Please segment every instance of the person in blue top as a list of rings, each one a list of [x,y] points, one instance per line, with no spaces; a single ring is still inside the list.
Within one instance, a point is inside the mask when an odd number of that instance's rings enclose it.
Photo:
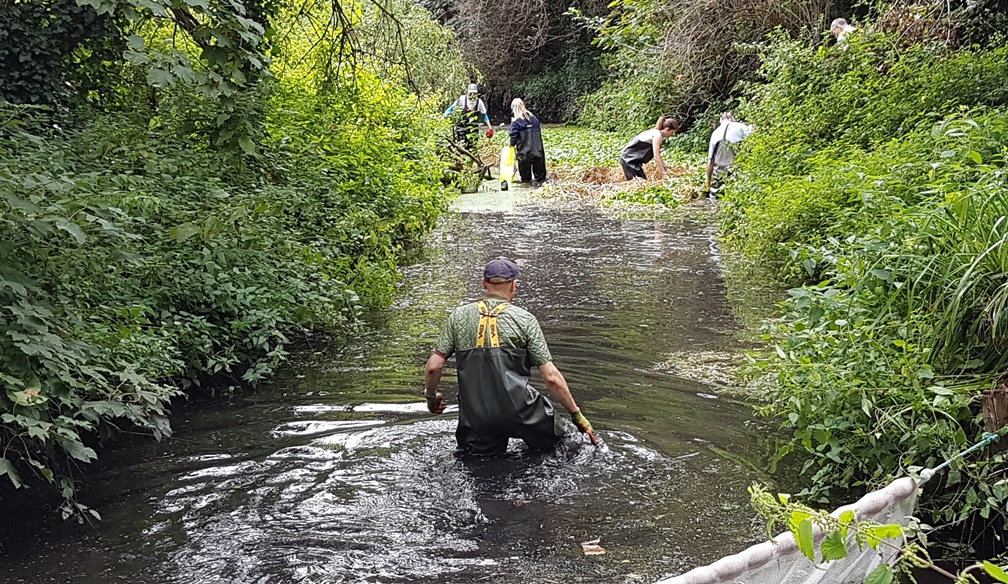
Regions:
[[[453,114],[457,116],[454,130],[456,140],[463,142],[471,149],[474,143],[473,138],[480,126],[481,122],[486,124],[486,134],[488,138],[493,137],[493,130],[489,120],[485,104],[479,96],[477,83],[470,83],[467,92],[450,105],[444,113],[444,117],[448,117]]]
[[[511,145],[515,147],[515,151],[521,182],[526,183],[531,182],[533,186],[537,186],[546,180],[547,173],[540,121],[526,107],[522,99],[516,97],[511,104],[513,116],[509,132]]]

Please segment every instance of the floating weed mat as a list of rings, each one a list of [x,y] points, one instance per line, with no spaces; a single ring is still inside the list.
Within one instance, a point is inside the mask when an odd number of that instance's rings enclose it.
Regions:
[[[663,362],[656,363],[653,367],[655,371],[666,373],[688,380],[708,384],[719,390],[725,390],[729,393],[736,393],[744,390],[741,373],[745,363],[744,357],[737,352],[727,351],[681,351],[668,354]]]
[[[595,166],[586,168],[580,167],[557,167],[550,171],[550,178],[582,182],[595,185],[615,184],[627,182],[622,168],[615,166]],[[684,165],[667,166],[667,172],[663,179],[680,179],[696,174],[696,168]],[[649,182],[660,182],[657,169],[655,163],[650,163],[645,166],[645,171],[648,176],[657,179]]]
[[[656,181],[622,181],[617,183],[595,184],[574,180],[559,178],[548,183],[530,195],[527,204],[562,210],[592,210],[606,215],[627,218],[653,218],[664,217],[687,210],[692,214],[697,205],[685,205],[702,197],[699,187],[680,182]]]
[[[580,173],[582,182],[592,185],[611,185],[615,183],[621,183],[625,181],[622,168],[614,168],[611,166],[596,166],[583,170],[576,170],[572,172],[573,174]]]

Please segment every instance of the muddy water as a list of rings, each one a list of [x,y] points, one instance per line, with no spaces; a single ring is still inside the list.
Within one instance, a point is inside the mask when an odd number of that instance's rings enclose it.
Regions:
[[[753,480],[768,480],[760,469],[764,431],[749,422],[749,408],[712,395],[709,386],[656,372],[655,365],[671,352],[720,350],[732,345],[733,322],[726,304],[711,226],[686,220],[662,223],[607,220],[595,215],[534,210],[503,211],[495,204],[486,211],[450,215],[431,240],[426,260],[405,269],[396,305],[378,315],[343,348],[308,351],[272,386],[222,405],[188,404],[175,417],[176,438],[161,444],[143,444],[105,454],[102,468],[83,480],[83,501],[101,510],[104,521],[90,526],[38,520],[34,508],[7,515],[0,526],[0,582],[258,583],[315,582],[648,582],[717,558],[761,539],[744,490]],[[431,417],[420,400],[422,365],[449,310],[477,296],[481,264],[500,253],[516,258],[522,269],[517,302],[539,316],[557,363],[601,437],[602,445],[532,456],[513,441],[507,458],[462,461],[454,456],[454,414]],[[579,544],[597,538],[608,554],[588,558]],[[451,360],[443,385],[451,402],[456,396]]]

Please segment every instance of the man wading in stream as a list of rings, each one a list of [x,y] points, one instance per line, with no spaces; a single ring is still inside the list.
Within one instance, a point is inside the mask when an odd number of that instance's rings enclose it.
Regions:
[[[459,307],[452,312],[436,343],[435,350],[427,362],[425,373],[425,395],[430,413],[441,414],[446,406],[443,395],[437,392],[445,362],[453,353],[456,357],[459,388],[459,417],[456,435],[459,450],[464,454],[493,455],[505,453],[510,437],[521,438],[532,450],[547,450],[557,445],[564,433],[564,421],[556,416],[552,402],[532,387],[529,381],[532,366],[537,366],[553,398],[570,412],[573,422],[582,433],[587,433],[593,445],[597,442],[591,424],[580,411],[563,376],[554,364],[544,336],[536,318],[526,310],[510,304],[516,294],[517,265],[505,258],[496,258],[485,266],[482,285],[487,293],[482,300]]]

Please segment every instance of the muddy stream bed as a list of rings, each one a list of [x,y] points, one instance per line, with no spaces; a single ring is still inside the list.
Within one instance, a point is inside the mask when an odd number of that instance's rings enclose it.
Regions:
[[[668,221],[619,221],[590,213],[511,208],[507,200],[463,199],[462,210],[445,218],[420,263],[404,268],[397,300],[340,348],[316,347],[301,354],[272,384],[224,402],[181,404],[173,420],[176,436],[162,443],[143,443],[104,452],[100,466],[82,480],[82,501],[102,512],[103,521],[81,526],[35,508],[7,512],[0,526],[0,583],[283,583],[500,582],[505,583],[650,582],[743,549],[765,534],[748,505],[747,485],[768,479],[764,469],[766,430],[752,422],[750,408],[660,367],[669,354],[723,351],[737,345],[719,266],[713,226],[688,219]],[[546,455],[529,455],[513,440],[508,457],[488,460],[461,460],[454,455],[454,415],[430,416],[422,400],[422,366],[450,309],[478,297],[482,264],[498,254],[515,258],[522,270],[516,302],[539,317],[557,363],[602,440],[601,445]],[[597,538],[607,554],[587,557],[580,543]],[[441,387],[456,404],[452,359]]]

